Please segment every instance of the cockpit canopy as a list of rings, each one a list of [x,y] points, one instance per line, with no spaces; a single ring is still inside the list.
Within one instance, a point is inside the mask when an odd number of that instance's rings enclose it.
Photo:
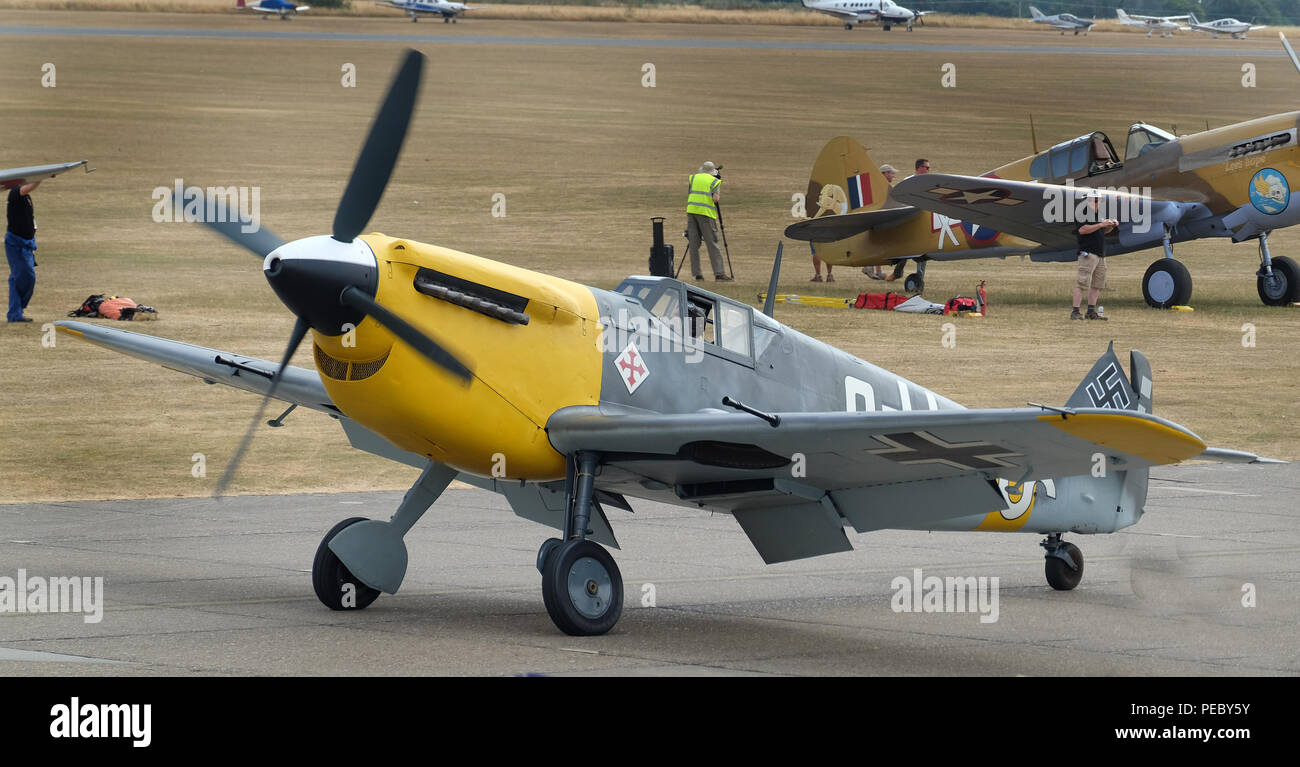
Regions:
[[[1059,144],[1037,156],[1031,163],[1030,174],[1033,179],[1062,181],[1067,178],[1089,176],[1117,169],[1123,165],[1108,138],[1103,132],[1094,132]]]
[[[1129,130],[1125,158],[1129,160],[1142,155],[1160,145],[1170,141],[1177,140],[1175,136],[1151,125],[1139,122],[1132,125]]]

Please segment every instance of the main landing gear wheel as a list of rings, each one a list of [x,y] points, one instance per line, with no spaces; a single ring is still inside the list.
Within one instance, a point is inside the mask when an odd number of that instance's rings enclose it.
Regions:
[[[924,279],[918,272],[907,276],[904,282],[904,287],[907,292],[920,294],[924,289]]]
[[[373,589],[355,578],[328,546],[331,540],[344,529],[366,519],[359,517],[354,517],[342,521],[333,527],[323,538],[316,553],[312,570],[312,582],[317,597],[323,604],[333,610],[358,610],[367,607],[379,597],[380,591]]]
[[[1300,300],[1300,264],[1288,257],[1271,258],[1271,275],[1257,275],[1257,289],[1261,300],[1266,306],[1284,306]]]
[[[1149,305],[1156,308],[1167,308],[1178,305],[1185,305],[1189,302],[1192,292],[1192,281],[1189,271],[1181,262],[1171,258],[1165,258],[1152,263],[1147,269],[1142,282],[1144,298]]]
[[[1053,589],[1064,591],[1073,590],[1081,581],[1084,570],[1084,558],[1078,547],[1070,543],[1061,541],[1059,533],[1050,536],[1040,544],[1048,551],[1045,560],[1045,572],[1046,580]]]
[[[848,23],[845,24],[845,29],[847,30],[851,30],[853,29],[853,25]]]
[[[591,636],[605,634],[615,625],[622,613],[623,585],[621,575],[611,555],[600,545],[585,539],[571,539],[556,546],[547,541],[539,553],[539,564],[544,564],[542,588],[545,607],[555,625],[567,634],[575,636]]]
[[[887,32],[891,30],[891,25],[885,24],[887,25],[883,25],[883,31]]]

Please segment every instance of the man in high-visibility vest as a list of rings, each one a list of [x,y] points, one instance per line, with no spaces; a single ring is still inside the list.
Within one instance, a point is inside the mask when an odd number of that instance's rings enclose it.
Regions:
[[[706,161],[696,174],[690,174],[687,210],[687,237],[692,273],[695,280],[703,279],[699,255],[699,245],[702,238],[707,247],[715,281],[728,281],[732,279],[723,269],[722,254],[718,244],[719,234],[718,206],[720,198],[719,190],[721,182],[718,173],[722,166]]]

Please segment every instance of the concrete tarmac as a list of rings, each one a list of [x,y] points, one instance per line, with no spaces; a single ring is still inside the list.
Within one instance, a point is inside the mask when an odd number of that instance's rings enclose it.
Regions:
[[[556,631],[545,612],[533,559],[548,529],[514,516],[499,496],[475,489],[449,489],[407,538],[411,566],[402,589],[360,612],[330,612],[314,597],[308,572],[321,535],[339,520],[352,516],[389,517],[401,493],[61,503],[0,506],[0,577],[104,577],[103,620],[88,624],[82,614],[0,614],[0,675],[1096,675],[1292,675],[1300,673],[1300,564],[1300,465],[1195,465],[1157,470],[1143,521],[1113,536],[1067,535],[1086,555],[1084,582],[1073,592],[1055,592],[1045,584],[1037,535],[888,532],[851,535],[856,551],[773,566],[764,566],[733,519],[633,500],[636,513],[610,512],[623,551],[614,552],[625,580],[625,610],[613,633],[580,639]],[[917,568],[926,576],[999,577],[997,621],[982,622],[978,613],[895,612],[893,578],[912,579]]]

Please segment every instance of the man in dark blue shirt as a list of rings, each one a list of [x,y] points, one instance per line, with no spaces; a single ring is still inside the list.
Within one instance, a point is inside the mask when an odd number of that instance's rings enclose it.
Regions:
[[[35,249],[36,251],[34,209],[29,195],[41,182],[37,182],[16,185],[9,190],[7,205],[7,230],[5,236],[5,250],[10,269],[7,319],[9,323],[33,321],[23,314],[33,294],[36,281],[35,266]]]

